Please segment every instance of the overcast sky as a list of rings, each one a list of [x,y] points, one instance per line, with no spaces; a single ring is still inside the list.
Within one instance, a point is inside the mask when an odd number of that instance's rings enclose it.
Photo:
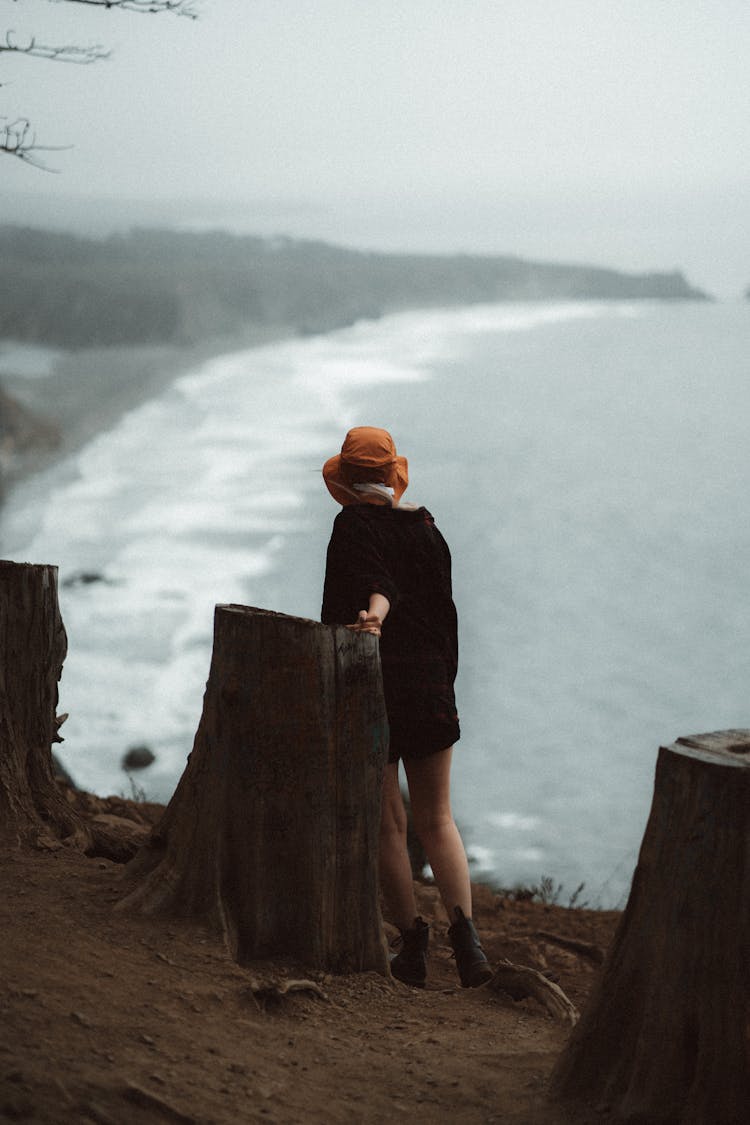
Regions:
[[[48,175],[6,158],[0,167],[7,217],[16,220],[33,212],[59,224],[126,214],[132,222],[176,218],[262,233],[285,232],[380,248],[506,252],[556,260],[589,261],[633,269],[683,267],[692,280],[722,294],[735,294],[750,283],[750,78],[750,3],[746,0],[200,0],[200,21],[92,10],[79,4],[5,0],[0,15],[20,35],[33,32],[41,43],[102,43],[114,49],[110,60],[83,68],[0,54],[2,114],[30,116],[42,142],[75,146],[48,158],[60,174]]]

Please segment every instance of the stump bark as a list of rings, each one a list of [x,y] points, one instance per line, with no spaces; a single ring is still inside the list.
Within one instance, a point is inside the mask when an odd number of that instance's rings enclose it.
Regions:
[[[93,821],[72,807],[54,776],[52,745],[62,740],[57,732],[63,717],[57,717],[58,686],[67,649],[67,638],[58,603],[58,574],[56,566],[9,562],[0,560],[0,841],[5,844],[56,849],[63,845],[79,847],[89,856],[103,856],[123,863],[134,855],[140,842],[138,825],[117,827]]]
[[[378,901],[377,862],[380,798],[388,735],[376,638],[248,606],[216,606],[213,654],[202,714],[187,767],[160,824],[128,870],[139,882],[119,907],[198,917],[222,931],[237,962],[289,957],[304,964],[338,972],[388,969]]]
[[[80,825],[61,795],[53,777],[52,743],[59,740],[57,719],[58,685],[67,648],[67,639],[59,609],[57,593],[57,567],[49,565],[21,564],[3,560],[0,564],[0,834],[5,842],[49,842],[75,834]]]
[[[750,1117],[749,1019],[750,1015],[750,730],[731,730],[681,739],[658,752],[653,802],[626,908],[603,967],[601,978],[556,1068],[551,1087],[557,1096],[595,1103],[614,1121],[662,1125],[744,1125]]]

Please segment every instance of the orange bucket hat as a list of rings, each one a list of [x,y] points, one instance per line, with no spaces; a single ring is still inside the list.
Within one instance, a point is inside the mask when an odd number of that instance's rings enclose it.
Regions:
[[[408,485],[408,463],[405,457],[397,455],[393,438],[385,429],[365,426],[352,428],[347,434],[340,453],[326,461],[322,471],[325,484],[335,500],[343,506],[363,500],[352,488],[355,483],[377,482],[393,488],[396,504]]]

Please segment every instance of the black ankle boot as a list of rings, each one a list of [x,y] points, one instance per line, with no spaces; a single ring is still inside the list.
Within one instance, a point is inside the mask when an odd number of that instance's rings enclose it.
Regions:
[[[394,977],[404,983],[413,987],[424,988],[426,979],[426,969],[427,965],[426,956],[429,938],[429,926],[421,917],[417,917],[412,928],[400,931],[402,947],[400,951],[392,957],[390,964],[391,972]]]
[[[449,929],[448,934],[453,950],[462,987],[478,987],[491,979],[493,973],[482,947],[472,920],[466,917],[460,907],[455,907],[454,911],[455,921]]]

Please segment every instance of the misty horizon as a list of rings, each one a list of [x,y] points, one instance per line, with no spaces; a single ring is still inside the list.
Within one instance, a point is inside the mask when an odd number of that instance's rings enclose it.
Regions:
[[[554,238],[548,237],[546,229],[552,221],[549,211],[560,212],[558,201],[534,202],[537,220],[534,224],[530,201],[507,201],[505,213],[525,214],[525,222],[491,223],[491,216],[477,207],[468,220],[465,211],[430,210],[427,204],[389,209],[385,204],[362,211],[353,204],[334,208],[301,199],[261,199],[248,202],[185,198],[148,200],[80,195],[38,196],[30,193],[24,196],[5,195],[2,223],[70,233],[83,237],[100,238],[141,228],[226,232],[235,235],[315,241],[372,253],[513,257],[536,262],[610,269],[633,274],[678,272],[717,299],[741,298],[750,283],[750,261],[736,237],[724,258],[705,249],[705,258],[690,252],[684,224],[675,223],[676,229],[643,247],[625,227],[597,231],[585,226],[585,207],[581,205],[566,231],[557,230]],[[657,243],[665,246],[660,256]]]
[[[71,147],[48,155],[56,176],[5,160],[1,218],[86,233],[156,224],[312,239],[377,251],[511,255],[539,261],[591,264],[632,272],[679,271],[718,297],[739,297],[750,283],[750,253],[742,238],[750,205],[746,155],[750,101],[744,63],[750,41],[750,7],[734,0],[715,8],[693,0],[652,5],[643,0],[574,0],[557,10],[510,0],[502,5],[476,0],[415,0],[407,6],[392,0],[371,7],[330,0],[289,8],[267,0],[213,0],[197,5],[201,18],[194,21],[27,0],[13,12],[16,35],[35,34],[47,42],[103,43],[112,57],[85,68],[3,56],[3,113],[29,116],[41,143]]]

